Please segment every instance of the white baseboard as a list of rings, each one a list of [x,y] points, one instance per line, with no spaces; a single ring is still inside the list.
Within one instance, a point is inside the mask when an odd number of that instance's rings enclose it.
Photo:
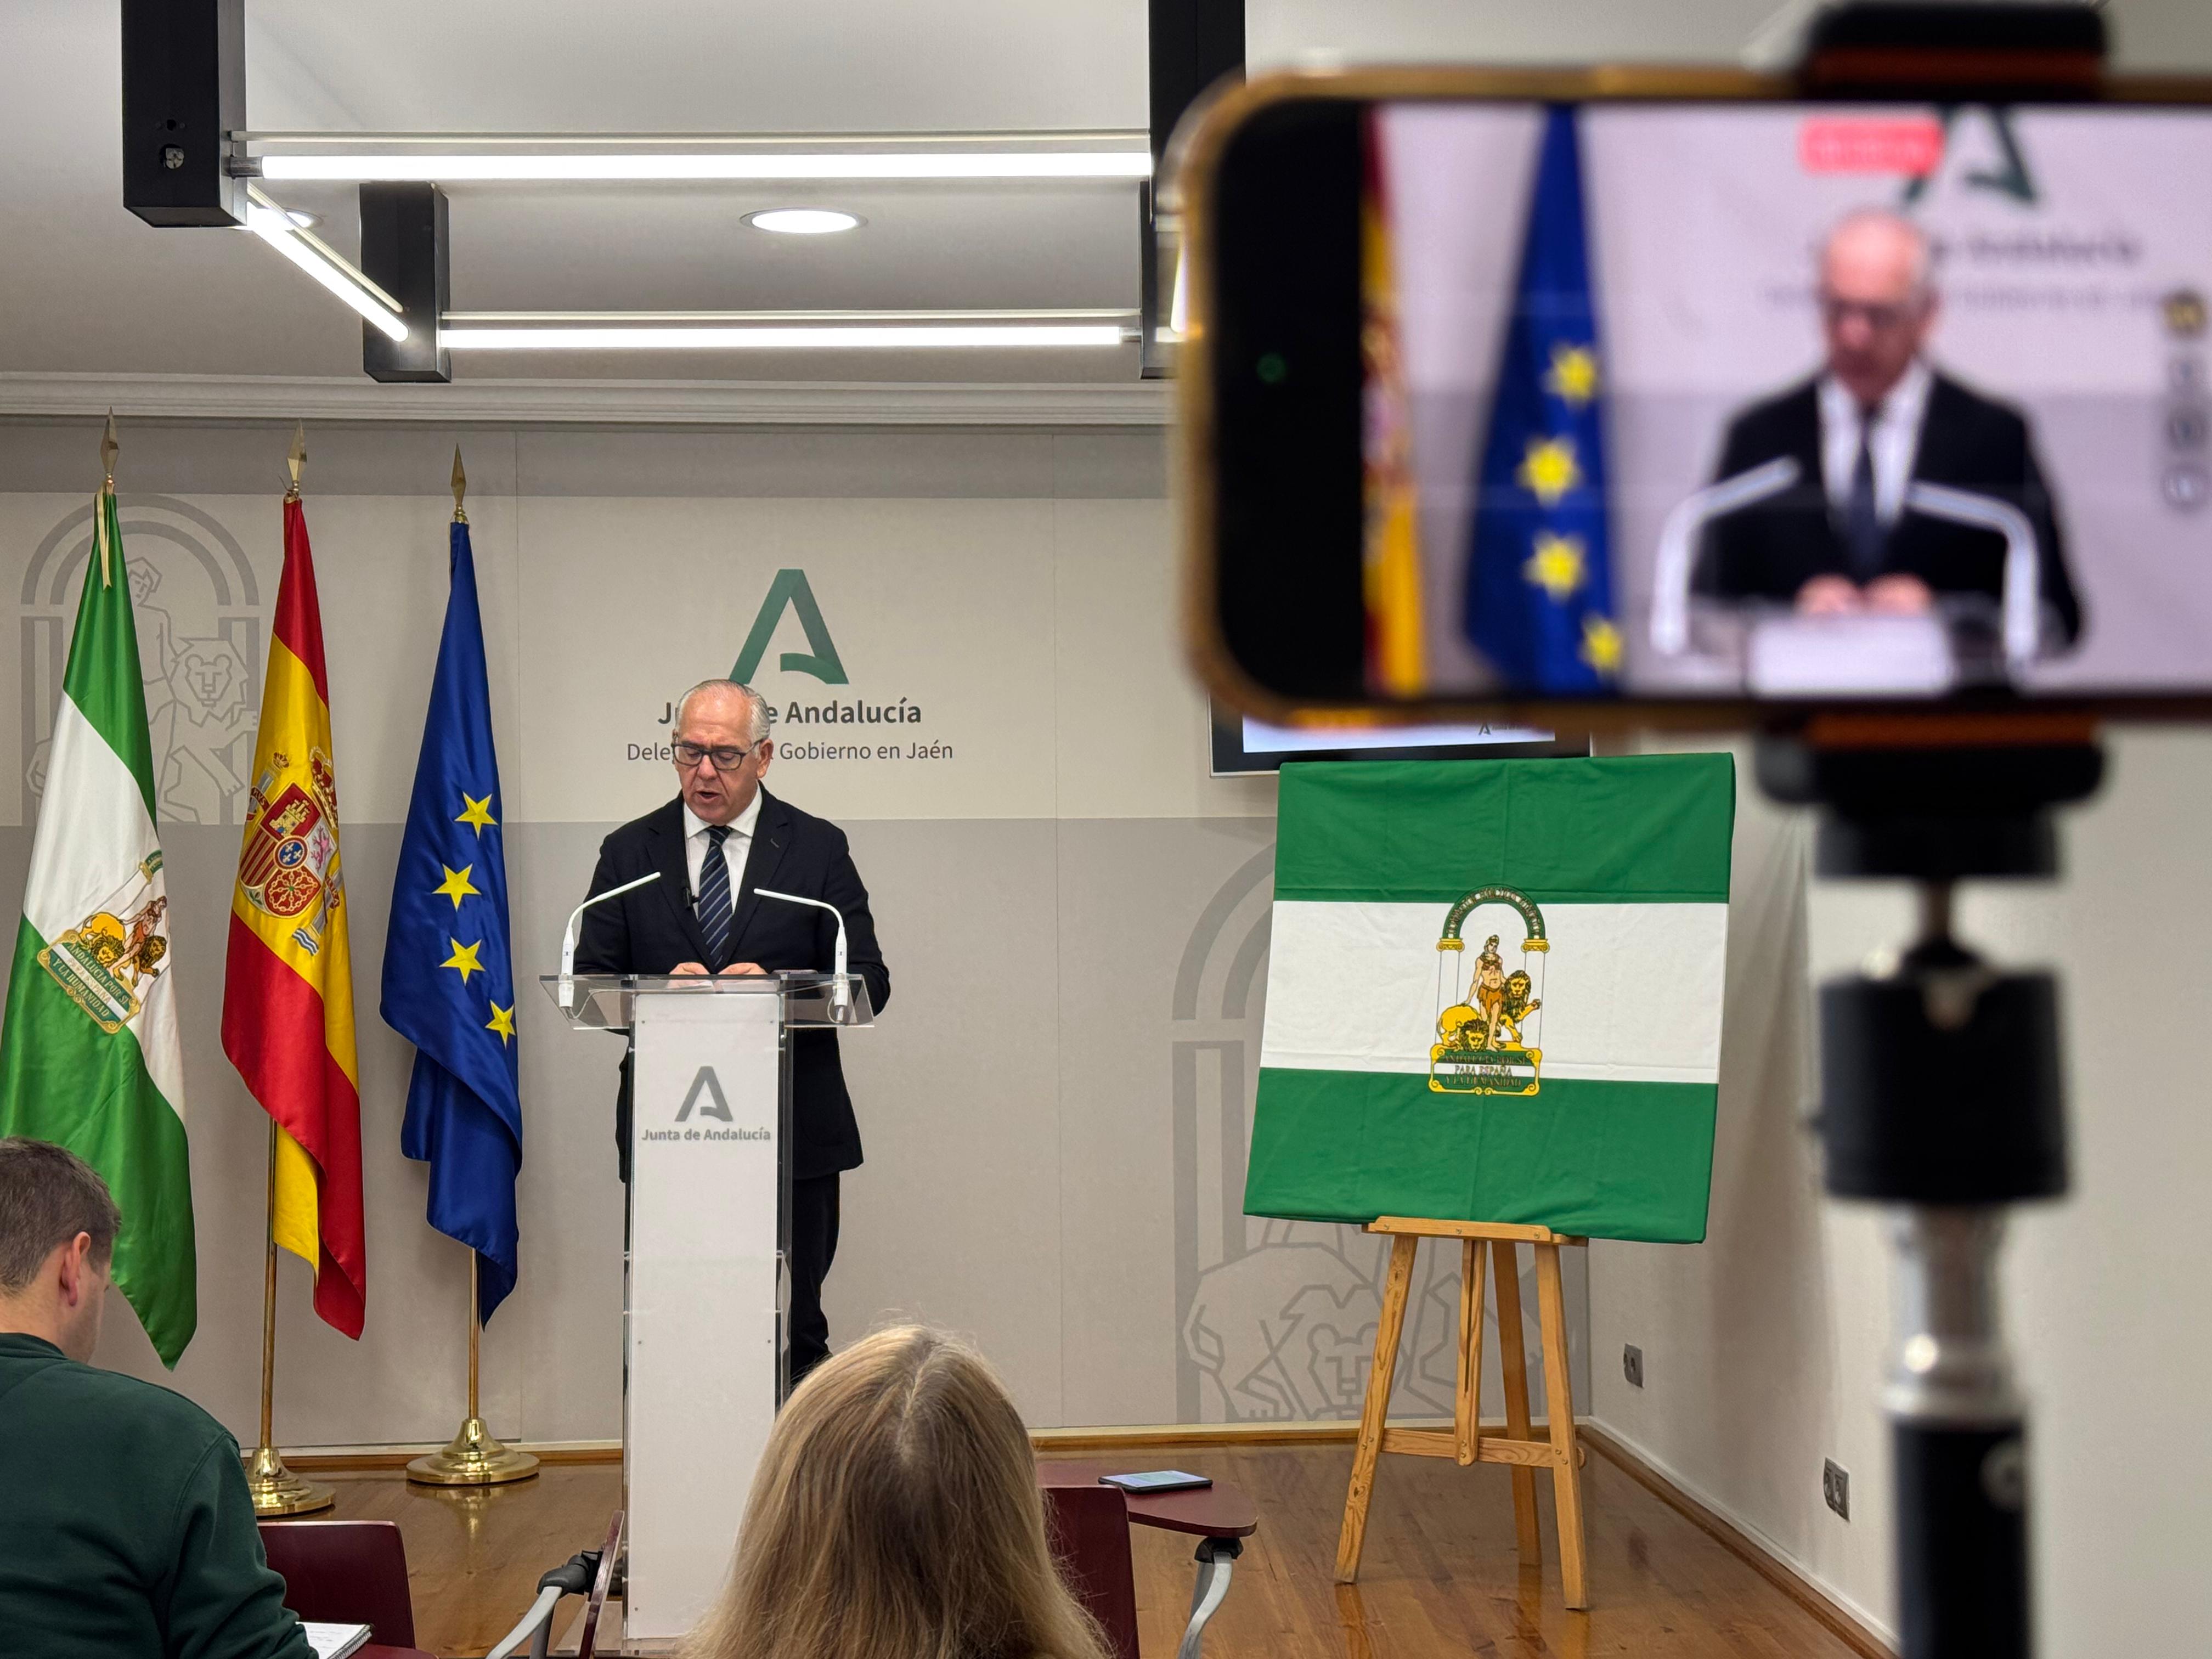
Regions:
[[[285,1445],[279,1448],[280,1454],[288,1459],[329,1458],[335,1457],[384,1459],[425,1455],[445,1449],[447,1440],[434,1443],[374,1443],[319,1445]],[[619,1453],[622,1443],[617,1439],[543,1440],[505,1440],[512,1449],[535,1453]]]
[[[1594,1416],[1586,1419],[1686,1497],[1741,1534],[1749,1542],[1878,1637],[1894,1651],[1899,1644],[1898,1632],[1892,1625],[1784,1546],[1759,1525],[1609,1421]]]

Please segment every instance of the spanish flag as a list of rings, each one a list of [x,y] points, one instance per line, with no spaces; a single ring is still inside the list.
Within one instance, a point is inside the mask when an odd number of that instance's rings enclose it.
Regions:
[[[1364,590],[1366,610],[1367,678],[1370,690],[1390,696],[1415,696],[1426,690],[1425,644],[1409,393],[1404,369],[1379,118],[1373,110],[1367,114],[1366,184],[1361,220],[1362,337],[1364,424]]]
[[[258,731],[253,781],[233,898],[222,1019],[223,1048],[250,1090],[276,1124],[272,1221],[273,1239],[315,1268],[314,1308],[325,1322],[356,1339],[363,1328],[366,1281],[356,1060],[346,898],[341,859],[325,653],[308,537],[296,484],[283,503],[284,555]]]

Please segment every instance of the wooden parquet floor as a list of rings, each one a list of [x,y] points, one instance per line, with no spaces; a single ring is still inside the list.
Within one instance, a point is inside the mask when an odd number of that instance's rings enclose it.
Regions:
[[[1594,1451],[1584,1473],[1593,1608],[1571,1614],[1560,1603],[1547,1479],[1538,1484],[1548,1558],[1536,1571],[1516,1561],[1507,1471],[1395,1455],[1382,1462],[1358,1586],[1333,1583],[1334,1553],[1352,1454],[1348,1444],[1145,1449],[1131,1466],[1191,1468],[1244,1487],[1263,1516],[1205,1643],[1209,1659],[1588,1659],[1627,1654],[1644,1659],[1850,1659],[1856,1650],[1729,1549]],[[619,1495],[618,1471],[611,1466],[556,1467],[520,1485],[470,1495],[409,1487],[398,1473],[317,1474],[338,1488],[337,1516],[397,1519],[406,1535],[420,1645],[441,1656],[482,1656],[529,1604],[538,1575],[579,1548],[595,1547]],[[1192,1540],[1140,1527],[1133,1530],[1144,1659],[1172,1659],[1188,1611]]]

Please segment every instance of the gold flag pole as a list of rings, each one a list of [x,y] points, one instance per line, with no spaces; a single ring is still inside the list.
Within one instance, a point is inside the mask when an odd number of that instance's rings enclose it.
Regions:
[[[279,1125],[271,1115],[269,1129],[266,1194],[267,1219],[259,1439],[248,1466],[248,1486],[255,1513],[264,1516],[294,1515],[321,1510],[334,1504],[334,1492],[329,1486],[307,1481],[287,1468],[273,1441],[273,1390],[278,1245],[276,1237],[277,1170]],[[288,459],[289,483],[286,500],[299,499],[301,468],[306,458],[303,422],[298,426]]]
[[[477,1255],[471,1249],[466,1419],[452,1441],[441,1451],[412,1460],[406,1468],[410,1482],[448,1486],[491,1486],[522,1480],[538,1474],[540,1462],[536,1455],[507,1447],[489,1432],[481,1416],[479,1390],[481,1325]],[[451,483],[454,503],[453,523],[465,525],[468,521],[464,507],[466,482],[460,451],[456,445]]]
[[[466,1420],[443,1450],[417,1458],[407,1464],[406,1475],[410,1483],[450,1486],[499,1485],[527,1478],[538,1474],[540,1461],[536,1455],[507,1447],[491,1434],[479,1413],[480,1328],[477,1255],[471,1249],[470,1255],[470,1295]]]
[[[259,1439],[248,1468],[248,1485],[254,1511],[260,1516],[296,1515],[327,1508],[334,1504],[334,1491],[328,1486],[307,1481],[288,1468],[273,1444],[273,1385],[278,1244],[276,1237],[277,1124],[273,1116],[270,1120],[267,1188],[268,1223],[264,1281]]]

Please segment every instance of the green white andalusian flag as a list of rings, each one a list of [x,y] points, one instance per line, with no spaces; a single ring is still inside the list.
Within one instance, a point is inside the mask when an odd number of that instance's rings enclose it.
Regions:
[[[1301,764],[1283,769],[1266,1018],[1245,1206],[1249,1214],[1364,1223],[1380,1215],[1547,1224],[1563,1232],[1640,1240],[1696,1241],[1705,1235],[1717,1098],[1734,788],[1732,757],[1713,754],[1579,760]]]
[[[150,744],[131,593],[112,489],[95,501],[94,535],[55,723],[0,1039],[0,1134],[33,1137],[69,1146],[104,1176],[124,1215],[112,1271],[164,1363],[173,1366],[196,1330],[196,1252],[166,891],[155,820]]]

